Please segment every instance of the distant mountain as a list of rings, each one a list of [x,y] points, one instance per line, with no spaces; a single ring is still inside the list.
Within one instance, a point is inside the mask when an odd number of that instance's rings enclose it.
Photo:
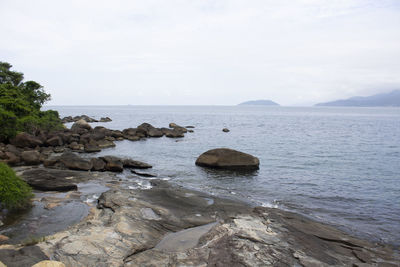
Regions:
[[[270,100],[255,100],[253,101],[248,101],[238,104],[241,105],[251,105],[268,106],[278,106],[280,105]]]
[[[400,90],[396,90],[389,93],[378,94],[366,97],[359,97],[361,96],[353,97],[348,99],[340,100],[329,102],[316,104],[315,106],[346,106],[363,107],[367,107],[390,106],[396,106],[396,107],[400,106]]]

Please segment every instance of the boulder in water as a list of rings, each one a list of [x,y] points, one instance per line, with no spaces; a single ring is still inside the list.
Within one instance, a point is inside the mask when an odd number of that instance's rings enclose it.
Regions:
[[[212,168],[234,170],[255,170],[259,169],[259,159],[249,154],[238,151],[232,149],[224,148],[216,148],[208,151],[199,156],[196,161],[195,164],[199,166]]]

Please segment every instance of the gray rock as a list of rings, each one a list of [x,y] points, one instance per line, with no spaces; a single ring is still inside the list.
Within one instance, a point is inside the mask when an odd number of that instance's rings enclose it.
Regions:
[[[1,262],[3,262],[6,266],[11,267],[30,267],[38,262],[49,259],[41,250],[38,246],[29,246],[19,249],[0,249],[0,256]]]
[[[38,151],[34,150],[30,151],[23,151],[21,154],[22,161],[24,161],[26,165],[36,165],[40,164],[40,154]]]
[[[46,145],[51,146],[62,146],[63,144],[63,139],[59,136],[56,136],[52,137],[48,139],[47,138]]]
[[[126,168],[143,169],[145,169],[152,168],[152,166],[148,164],[143,162],[130,159],[123,159],[123,166]]]
[[[227,128],[223,128],[222,131],[225,132],[229,132],[231,131]]]
[[[206,152],[199,156],[196,161],[195,164],[199,166],[212,168],[234,170],[255,170],[259,169],[259,159],[249,154],[234,150],[226,148],[216,148],[218,149],[213,149]]]
[[[66,152],[61,155],[59,159],[62,164],[67,168],[73,170],[82,170],[86,171],[91,170],[92,166],[90,160],[84,159],[72,152]]]
[[[58,191],[62,192],[66,191],[77,190],[77,185],[71,182],[70,180],[66,179],[70,175],[68,172],[61,170],[37,169],[33,169],[24,172],[22,177],[29,185],[35,189],[43,191]]]
[[[111,156],[105,156],[100,158],[101,159],[105,162],[105,170],[115,172],[122,172],[123,170],[123,163],[121,159],[117,157]]]

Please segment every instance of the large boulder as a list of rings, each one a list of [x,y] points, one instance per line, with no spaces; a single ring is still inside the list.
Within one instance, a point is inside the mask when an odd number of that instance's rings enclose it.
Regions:
[[[52,137],[46,140],[46,145],[51,146],[62,146],[63,144],[63,138],[59,136],[55,136],[53,137]]]
[[[24,132],[18,134],[11,140],[11,144],[12,144],[18,147],[23,147],[36,148],[34,147],[39,146],[43,145],[43,142],[38,138],[34,136]]]
[[[86,130],[88,131],[92,129],[88,122],[82,119],[81,119],[77,121],[72,125],[71,130],[74,132],[81,133],[79,134],[86,132],[81,130]]]
[[[111,156],[106,156],[99,158],[106,162],[105,169],[105,170],[115,172],[122,172],[123,170],[123,163],[121,159],[117,157]]]
[[[72,152],[66,152],[61,155],[59,160],[60,160],[63,165],[67,168],[73,170],[82,170],[87,171],[92,169],[92,164],[90,160],[84,159]]]
[[[40,154],[38,151],[34,150],[30,151],[23,151],[21,154],[22,161],[24,161],[26,165],[36,165],[40,164]]]
[[[208,151],[200,155],[196,160],[195,164],[199,166],[212,168],[234,170],[255,170],[259,169],[259,159],[249,154],[238,151],[232,149],[224,148],[216,148]]]

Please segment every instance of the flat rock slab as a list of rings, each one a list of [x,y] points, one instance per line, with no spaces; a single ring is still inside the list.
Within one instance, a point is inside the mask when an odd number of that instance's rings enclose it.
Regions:
[[[43,191],[59,191],[61,192],[73,190],[77,190],[77,185],[73,183],[67,178],[71,176],[71,174],[62,170],[38,169],[33,169],[27,171],[23,173],[22,177],[29,185],[35,189]]]
[[[29,246],[19,249],[0,249],[0,260],[8,267],[30,267],[38,262],[49,259],[42,251],[39,247],[35,246]]]

